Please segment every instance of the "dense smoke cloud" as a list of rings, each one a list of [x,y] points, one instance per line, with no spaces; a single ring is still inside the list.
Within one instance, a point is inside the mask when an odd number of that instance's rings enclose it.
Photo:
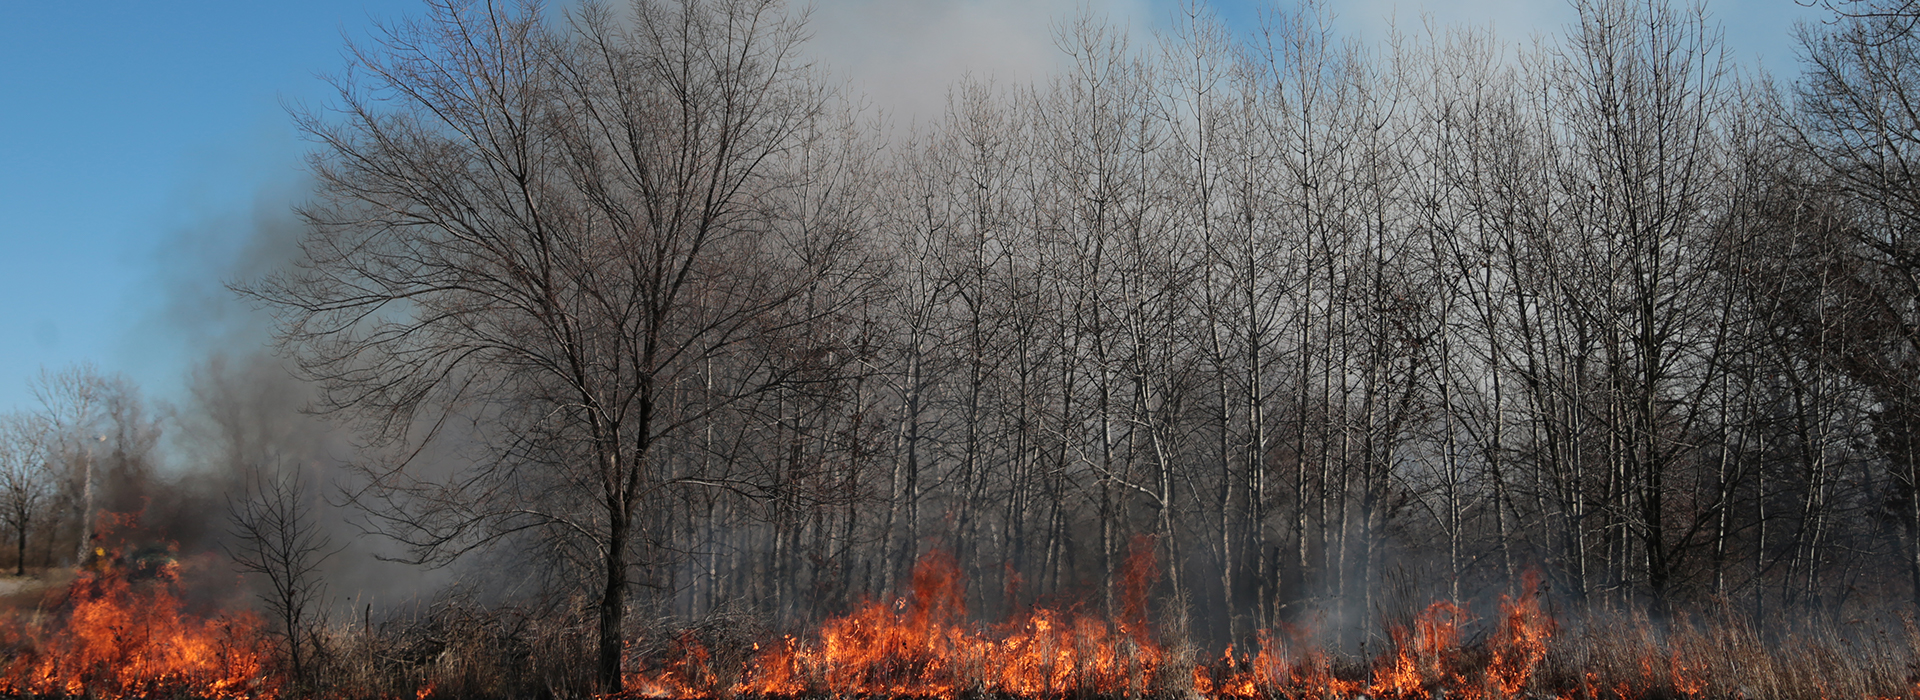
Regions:
[[[158,286],[161,303],[158,317],[144,329],[152,343],[187,360],[180,396],[166,397],[161,479],[152,484],[143,518],[146,530],[178,542],[184,553],[223,552],[230,547],[228,501],[244,497],[247,478],[297,478],[323,535],[333,544],[321,576],[330,588],[329,609],[359,617],[372,605],[376,615],[399,612],[457,579],[458,570],[430,570],[382,559],[399,553],[381,538],[367,535],[344,496],[355,484],[343,468],[349,460],[367,458],[348,427],[329,417],[309,412],[314,389],[296,378],[272,346],[271,320],[227,288],[229,283],[270,274],[292,260],[304,230],[293,209],[310,187],[303,179],[263,183],[249,211],[217,213],[176,230],[159,261]]]

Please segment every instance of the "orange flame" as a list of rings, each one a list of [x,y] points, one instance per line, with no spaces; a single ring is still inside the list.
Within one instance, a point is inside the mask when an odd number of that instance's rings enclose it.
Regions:
[[[1450,602],[1441,601],[1432,604],[1428,609],[1415,618],[1413,631],[1398,627],[1392,631],[1395,651],[1390,661],[1376,671],[1371,690],[1374,695],[1393,698],[1424,698],[1430,695],[1430,688],[1450,681],[1457,686],[1460,679],[1451,673],[1451,655],[1457,648],[1458,626],[1468,616],[1463,608]]]
[[[15,619],[4,623],[4,640],[16,652],[0,677],[0,692],[9,695],[64,695],[115,698],[162,694],[220,698],[244,698],[272,696],[277,686],[267,667],[272,654],[258,618],[248,612],[205,619],[183,614],[179,599],[169,590],[175,581],[171,569],[155,581],[131,582],[118,570],[82,573],[68,589],[71,607],[67,614],[34,621]]]
[[[176,592],[180,565],[173,561],[121,562],[118,552],[104,547],[95,550],[98,558],[69,585],[59,613],[0,620],[0,637],[8,651],[0,677],[0,694],[11,696],[82,696],[104,698],[183,696],[214,698],[253,698],[274,696],[279,689],[276,675],[269,671],[272,647],[257,616],[245,612],[205,618],[185,613]],[[133,526],[134,516],[105,517],[104,532]]]
[[[666,664],[629,676],[627,696],[686,698],[761,696],[843,696],[949,698],[970,695],[1053,698],[1099,696],[1141,696],[1173,690],[1176,675],[1198,697],[1229,700],[1380,698],[1384,700],[1502,700],[1526,696],[1544,659],[1554,627],[1537,598],[1538,576],[1528,575],[1518,596],[1501,599],[1498,622],[1477,668],[1469,670],[1461,660],[1461,626],[1472,618],[1464,607],[1447,601],[1433,604],[1406,625],[1391,630],[1392,649],[1373,664],[1369,678],[1341,677],[1323,652],[1288,655],[1288,645],[1267,630],[1257,633],[1258,650],[1249,655],[1228,648],[1218,660],[1174,673],[1151,629],[1145,596],[1158,572],[1151,539],[1136,539],[1121,573],[1120,611],[1112,622],[1054,608],[1036,608],[1000,625],[967,625],[958,566],[949,553],[932,551],[917,564],[912,575],[912,597],[891,604],[871,603],[823,623],[817,635],[756,647],[756,655],[729,681],[714,670],[710,653],[693,636],[682,636],[669,647]]]
[[[1520,595],[1516,598],[1502,597],[1500,604],[1501,614],[1498,627],[1491,643],[1492,659],[1487,670],[1489,689],[1501,697],[1519,696],[1546,657],[1547,644],[1553,633],[1553,621],[1542,610],[1536,594],[1539,584],[1538,572],[1529,571],[1524,575]]]
[[[890,605],[874,602],[823,624],[816,640],[787,639],[761,650],[736,681],[723,687],[709,666],[710,653],[695,640],[684,636],[669,649],[670,660],[660,669],[628,678],[629,695],[648,697],[703,698],[725,695],[840,695],[950,697],[969,691],[1048,697],[1095,689],[1124,688],[1137,693],[1152,685],[1163,666],[1164,655],[1148,630],[1144,591],[1156,572],[1150,540],[1136,540],[1123,577],[1122,622],[1113,624],[1070,612],[1042,607],[995,628],[967,627],[958,565],[948,553],[935,551],[922,558],[913,571],[913,598]]]

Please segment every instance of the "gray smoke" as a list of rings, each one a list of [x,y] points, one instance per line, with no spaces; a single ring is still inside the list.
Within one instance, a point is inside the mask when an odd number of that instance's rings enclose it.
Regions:
[[[404,610],[459,579],[459,567],[429,569],[386,560],[404,553],[391,542],[369,533],[342,495],[355,486],[348,462],[365,457],[349,428],[337,419],[308,412],[316,389],[298,379],[272,346],[272,320],[227,288],[230,282],[258,278],[295,257],[303,227],[292,210],[306,189],[305,183],[276,183],[257,191],[251,211],[213,216],[175,232],[160,262],[161,316],[146,330],[156,343],[171,344],[187,362],[181,390],[167,408],[163,477],[152,485],[143,524],[156,535],[178,541],[184,555],[222,551],[229,545],[228,501],[243,496],[247,475],[297,477],[312,509],[313,520],[336,549],[322,569],[335,616],[361,617],[370,605],[376,614]]]

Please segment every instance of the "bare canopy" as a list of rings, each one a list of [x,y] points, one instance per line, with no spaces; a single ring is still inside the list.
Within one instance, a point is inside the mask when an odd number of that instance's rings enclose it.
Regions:
[[[319,144],[309,166],[319,185],[295,265],[241,289],[274,312],[281,344],[324,389],[320,408],[356,418],[377,442],[408,456],[365,468],[366,488],[353,494],[383,532],[403,541],[420,562],[441,562],[508,533],[536,530],[574,542],[598,571],[598,682],[603,691],[619,691],[624,600],[640,550],[636,510],[672,487],[726,488],[752,495],[765,485],[747,475],[670,468],[658,445],[688,426],[749,404],[748,398],[801,385],[849,355],[843,314],[869,287],[862,244],[865,165],[851,123],[798,57],[804,21],[774,0],[639,0],[628,15],[591,4],[560,18],[535,6],[496,7],[436,1],[427,20],[391,27],[375,45],[355,47],[334,112],[300,114],[300,125]],[[457,418],[475,426],[484,455],[445,479],[421,475],[412,458]]]

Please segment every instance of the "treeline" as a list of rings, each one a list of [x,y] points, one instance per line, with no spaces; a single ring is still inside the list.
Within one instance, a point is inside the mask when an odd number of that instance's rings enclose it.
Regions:
[[[151,409],[138,386],[125,376],[104,374],[88,364],[55,371],[44,370],[29,383],[36,406],[0,415],[0,521],[7,533],[1,559],[14,574],[85,561],[94,547],[93,519],[82,514],[102,512],[131,513],[147,508],[147,500],[166,479],[158,471],[164,420]],[[196,542],[206,534],[206,527],[187,524],[174,537]],[[164,504],[155,511],[172,514],[174,504]]]
[[[951,548],[965,573],[968,609],[989,617],[1046,599],[1113,611],[1116,573],[1138,534],[1158,549],[1160,607],[1197,639],[1221,643],[1319,616],[1349,645],[1370,638],[1397,607],[1504,591],[1535,569],[1566,604],[1664,611],[1722,600],[1755,612],[1920,603],[1920,467],[1911,435],[1920,398],[1920,291],[1912,230],[1920,205],[1906,159],[1920,155],[1912,13],[1847,3],[1802,36],[1806,74],[1784,87],[1732,61],[1705,9],[1631,0],[1578,2],[1579,22],[1532,48],[1455,28],[1363,46],[1338,37],[1322,7],[1275,8],[1257,29],[1229,27],[1195,4],[1149,39],[1083,15],[1059,30],[1066,67],[1036,85],[961,82],[933,127],[902,136],[873,125],[804,62],[805,25],[777,1],[639,0],[628,13],[447,3],[351,52],[332,110],[302,114],[318,184],[297,260],[238,291],[276,313],[282,346],[321,391],[316,407],[347,420],[367,441],[346,498],[422,562],[447,562],[490,544],[516,548],[557,599],[596,619],[599,685],[618,688],[622,643],[658,621],[747,612],[796,626],[871,596],[904,596],[912,562],[929,547]]]
[[[1367,47],[1339,40],[1319,9],[1280,10],[1253,34],[1237,33],[1198,7],[1145,43],[1085,16],[1060,33],[1069,67],[1041,85],[956,84],[944,120],[885,153],[868,223],[885,290],[847,314],[864,324],[845,375],[785,390],[759,422],[692,431],[660,460],[701,475],[714,454],[757,463],[779,478],[754,500],[689,489],[655,512],[662,553],[646,579],[668,610],[690,616],[735,599],[804,619],[901,586],[917,551],[950,546],[968,571],[971,607],[989,616],[1053,595],[1112,609],[1115,573],[1134,534],[1153,534],[1167,570],[1161,593],[1189,609],[1198,633],[1220,642],[1319,614],[1357,634],[1377,633],[1383,608],[1500,592],[1537,568],[1562,600],[1611,609],[1733,602],[1756,612],[1915,600],[1920,593],[1920,512],[1911,442],[1917,319],[1907,166],[1915,116],[1902,110],[1917,41],[1900,18],[1846,18],[1807,30],[1808,75],[1784,89],[1730,60],[1706,11],[1639,2],[1592,2],[1557,39],[1525,50],[1458,28]]]
[[[186,394],[173,401],[151,401],[132,378],[83,363],[55,370],[44,369],[27,382],[33,403],[0,416],[0,569],[14,574],[41,577],[50,569],[84,566],[133,554],[119,549],[147,547],[186,559],[191,572],[195,584],[216,585],[222,590],[201,592],[211,601],[233,593],[227,557],[206,555],[246,551],[246,543],[260,540],[243,532],[259,518],[244,516],[272,486],[300,487],[300,507],[282,506],[303,514],[325,505],[319,476],[334,465],[329,456],[346,450],[345,440],[298,410],[307,392],[271,357],[229,358],[213,355],[190,370]],[[352,532],[347,522],[306,525],[315,534]]]

